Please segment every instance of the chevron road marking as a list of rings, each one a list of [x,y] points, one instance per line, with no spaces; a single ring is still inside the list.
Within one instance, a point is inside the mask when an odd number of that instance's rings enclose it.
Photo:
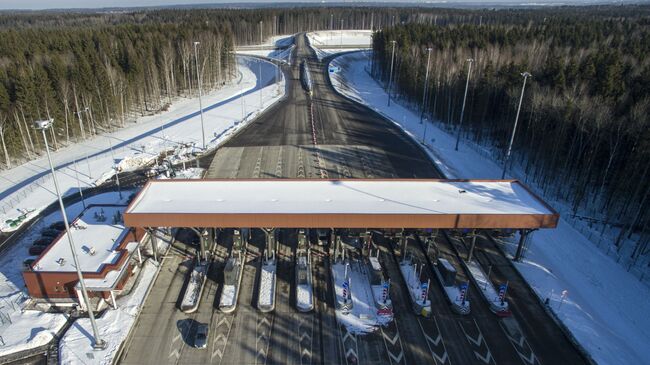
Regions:
[[[521,332],[519,328],[518,324],[515,319],[511,318],[507,320],[511,320],[516,321],[510,324],[516,326],[517,333],[518,339],[511,333],[501,320],[499,321],[499,325],[506,336],[513,346],[518,355],[522,361],[526,365],[540,365],[539,361],[534,353],[532,349]],[[525,353],[529,353],[529,355],[525,355]]]
[[[309,315],[305,317],[299,317],[298,329],[298,333],[300,333],[300,337],[298,342],[300,350],[300,365],[307,365],[311,364],[312,356],[312,352],[313,317]],[[309,328],[303,330],[303,326],[309,321]]]
[[[221,331],[217,334],[212,343],[213,351],[211,352],[211,356],[210,360],[213,364],[215,356],[219,358],[219,365],[221,362],[227,345],[230,332],[231,328],[231,323],[228,319],[228,315],[221,315],[216,325],[215,330],[217,330],[225,324],[226,328],[225,333]]]
[[[257,334],[256,343],[256,355],[255,364],[266,364],[267,360],[268,350],[272,328],[272,324],[274,319],[274,315],[268,315],[271,319],[269,320],[266,315],[262,315],[261,319],[258,320],[256,328],[256,336]]]
[[[384,327],[380,327],[385,347],[391,361],[391,364],[401,364],[404,357],[404,353],[398,327],[397,326],[396,319],[393,319],[393,323],[391,327],[394,327],[395,335],[391,337],[391,335],[385,332]],[[394,354],[389,348],[388,343],[395,348],[396,344],[399,346],[399,354]]]
[[[473,349],[473,351],[477,359],[481,360],[484,364],[496,364],[488,345],[478,325],[474,319],[474,324],[478,333],[477,337],[475,338],[468,334],[461,322],[458,322],[459,325],[469,343],[472,344],[478,348],[479,351]],[[483,355],[479,350],[485,345],[486,352]]]
[[[417,318],[418,323],[426,341],[431,355],[433,357],[436,364],[452,364],[449,357],[439,328],[437,322],[433,316],[431,319],[435,325],[437,332],[437,336],[434,340],[426,332],[419,318]],[[443,354],[439,354],[433,349],[432,345],[437,349],[442,343]]]

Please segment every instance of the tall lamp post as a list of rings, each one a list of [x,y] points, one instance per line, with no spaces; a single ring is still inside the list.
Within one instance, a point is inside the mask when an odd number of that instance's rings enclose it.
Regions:
[[[261,68],[261,63],[258,59],[258,80],[260,84],[260,92],[259,90],[260,96],[260,111],[263,107],[263,100],[262,89]],[[263,21],[259,21],[260,29],[260,45],[263,44]]]
[[[115,170],[116,183],[118,190],[119,198],[122,199],[121,187],[119,177],[119,172],[117,167],[116,165]],[[107,137],[109,144],[110,151],[111,153],[111,157],[113,161],[114,164],[115,162],[115,157],[110,136]]]
[[[505,177],[507,168],[516,131],[524,94],[527,78],[533,76],[529,72],[525,72],[520,75],[524,77],[521,93],[517,111],[516,117],[510,139],[505,159],[501,178],[504,179]]]
[[[202,103],[202,94],[201,79],[198,64],[198,45],[200,45],[200,42],[196,41],[194,42],[195,64],[197,76],[197,80],[199,95],[200,117],[201,122],[202,136],[202,145],[204,151],[206,147],[204,121]]]
[[[391,98],[392,78],[394,62],[394,57],[396,41],[393,40],[391,41],[392,45],[392,49],[391,62],[389,79],[388,88],[388,107],[390,107]]]
[[[428,87],[429,70],[430,60],[430,56],[432,48],[427,48],[426,50],[428,55],[427,56],[427,61],[426,72],[425,81],[423,87],[423,93],[422,106],[420,123],[423,123],[423,118],[425,111],[425,106]]]
[[[92,308],[91,308],[89,299],[82,273],[74,242],[71,233],[70,228],[58,183],[50,155],[48,143],[45,131],[53,126],[54,120],[50,118],[49,120],[35,121],[34,124],[34,128],[41,131],[44,141],[49,164],[62,216],[70,248],[80,285],[84,303],[88,312],[93,332],[94,341],[93,348],[100,350],[106,348],[106,341],[100,338],[99,333]]]
[[[468,65],[468,70],[464,95],[462,107],[461,111],[460,120],[458,125],[457,138],[455,146],[455,150],[458,151],[458,149],[460,137],[463,120],[467,94],[470,77],[471,68],[474,61],[471,57],[467,59]]]

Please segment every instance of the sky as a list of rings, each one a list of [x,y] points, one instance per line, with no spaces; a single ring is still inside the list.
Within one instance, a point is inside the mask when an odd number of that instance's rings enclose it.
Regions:
[[[265,3],[277,3],[277,1],[271,0],[247,0],[243,1],[237,0],[0,0],[0,10],[13,9],[29,9],[33,10],[40,9],[65,8],[94,8],[117,7],[132,7],[147,6],[203,4],[210,3],[234,3],[243,2],[250,3],[254,2]],[[492,4],[497,3],[540,3],[556,4],[585,3],[599,1],[589,0],[489,0],[488,2]],[[484,0],[434,0],[424,2],[443,3],[466,2],[480,3]],[[318,0],[283,0],[280,2],[322,2]],[[416,0],[391,0],[394,2],[421,2]],[[333,0],[336,2],[344,2],[344,0]],[[333,2],[325,0],[324,2]]]

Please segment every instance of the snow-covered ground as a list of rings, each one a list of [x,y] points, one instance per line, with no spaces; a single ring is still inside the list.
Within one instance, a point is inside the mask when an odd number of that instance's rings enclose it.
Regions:
[[[269,311],[274,309],[275,303],[276,279],[276,262],[274,258],[265,262],[261,265],[260,286],[258,296],[258,307],[263,311]]]
[[[467,268],[469,273],[480,291],[484,299],[488,301],[488,305],[493,312],[503,312],[508,310],[508,304],[505,300],[502,302],[497,291],[481,267],[479,263],[474,260],[464,263]]]
[[[67,315],[29,310],[22,311],[28,297],[22,274],[22,262],[29,257],[28,249],[33,241],[39,237],[42,229],[46,228],[52,223],[62,219],[60,212],[56,211],[35,224],[14,246],[2,253],[0,260],[0,336],[5,345],[0,346],[0,356],[16,352],[35,348],[49,343],[57,332],[63,327],[67,320]],[[86,199],[86,204],[124,204],[131,191],[125,191],[121,200],[116,192],[97,195]],[[83,204],[79,202],[66,207],[66,212],[70,220],[79,215],[83,209]]]
[[[334,31],[320,31],[307,33],[307,37],[309,44],[315,52],[319,60],[336,53],[360,50],[370,48],[372,44],[372,30],[336,30]]]
[[[51,154],[62,193],[66,195],[77,191],[78,181],[82,188],[92,186],[111,177],[113,165],[119,164],[124,169],[139,167],[143,164],[152,163],[152,158],[163,150],[176,147],[180,154],[188,150],[178,145],[202,146],[202,136],[200,116],[198,110],[198,98],[177,99],[167,111],[160,114],[138,118],[137,123],[129,123],[127,127],[61,149]],[[283,75],[279,87],[275,83],[277,67],[270,62],[250,57],[240,56],[238,60],[238,76],[232,84],[203,96],[206,148],[217,147],[254,117],[283,96],[285,91]],[[4,222],[22,215],[25,210],[35,210],[27,216],[33,216],[56,199],[47,158],[43,157],[0,173],[0,229],[6,231],[18,228],[9,226]]]
[[[101,317],[96,319],[98,330],[101,338],[108,343],[105,350],[93,350],[92,331],[89,318],[78,319],[65,334],[59,343],[59,364],[113,364],[113,359],[121,344],[126,338],[137,317],[146,295],[158,271],[158,264],[152,260],[147,260],[143,265],[138,277],[138,281],[129,294],[117,300],[117,309],[108,309]]]
[[[352,307],[346,315],[340,308],[336,308],[336,313],[337,321],[346,327],[349,332],[355,334],[366,334],[375,331],[380,325],[384,325],[388,323],[393,319],[392,315],[378,315],[373,296],[366,267],[357,261],[351,261],[347,271],[349,278],[349,290],[351,295]],[[343,292],[342,286],[346,271],[345,264],[339,262],[332,265],[331,267],[335,289],[337,297],[341,297]]]
[[[650,364],[650,289],[599,250],[586,238],[561,218],[557,228],[542,230],[534,233],[523,262],[515,264],[541,299],[550,298],[550,307],[597,363],[604,364]],[[419,111],[401,105],[398,101],[386,107],[387,95],[384,89],[367,73],[368,57],[363,51],[336,58],[331,64],[341,67],[341,72],[330,74],[335,88],[342,94],[367,105],[388,117],[416,140],[425,142],[427,151],[432,159],[448,178],[471,178],[500,179],[501,166],[462,142],[458,152],[454,150],[455,138],[433,123],[426,123],[427,135],[423,139],[425,124],[420,124]],[[502,244],[512,254],[516,246],[514,240]],[[566,290],[568,294],[563,302],[562,292]]]

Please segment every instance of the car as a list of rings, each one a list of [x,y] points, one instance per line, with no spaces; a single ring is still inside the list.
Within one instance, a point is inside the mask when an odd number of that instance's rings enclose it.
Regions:
[[[196,348],[203,349],[207,347],[208,329],[208,325],[206,324],[200,324],[202,323],[198,324],[194,341],[194,347]]]
[[[29,248],[29,255],[36,256],[40,255],[47,247],[48,246],[40,246],[34,245]]]
[[[41,246],[45,247],[50,245],[53,241],[53,238],[49,237],[43,237],[38,239],[33,242],[33,246]]]
[[[22,264],[23,266],[23,270],[26,271],[31,271],[32,269],[32,265],[36,260],[32,258],[27,258],[29,259],[25,259]]]
[[[65,223],[62,221],[58,221],[53,223],[49,226],[50,229],[54,229],[60,231],[66,230],[65,229]]]
[[[61,231],[54,229],[48,228],[41,231],[41,236],[46,237],[56,238],[61,232]]]

